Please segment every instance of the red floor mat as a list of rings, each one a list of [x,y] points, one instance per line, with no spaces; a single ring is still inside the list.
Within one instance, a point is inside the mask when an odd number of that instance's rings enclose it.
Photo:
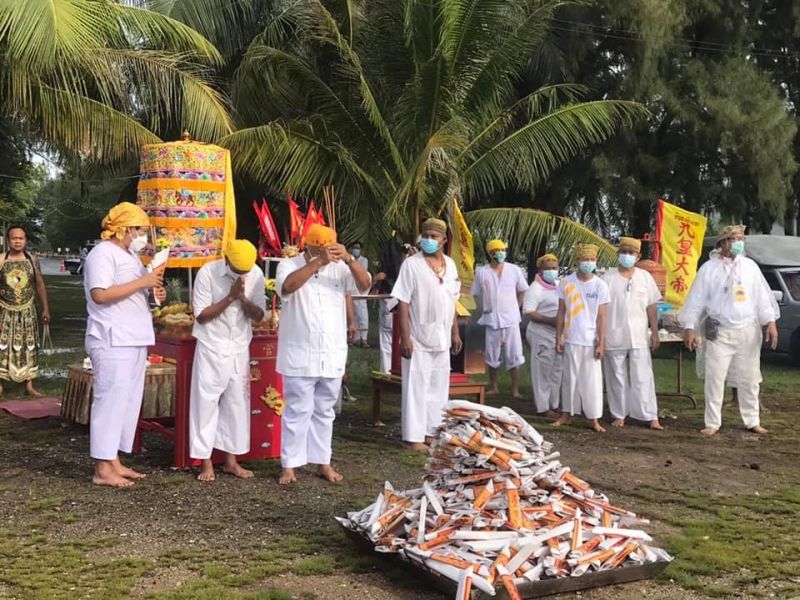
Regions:
[[[61,401],[61,397],[44,397],[28,400],[9,400],[4,402],[0,402],[0,410],[4,410],[13,415],[25,419],[36,419],[56,416],[60,416]]]

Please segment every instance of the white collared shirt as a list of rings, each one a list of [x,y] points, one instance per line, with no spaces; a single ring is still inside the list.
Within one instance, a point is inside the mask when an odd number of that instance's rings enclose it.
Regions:
[[[520,268],[516,265],[509,263],[503,263],[503,267],[499,274],[489,265],[483,265],[476,270],[471,292],[473,296],[480,297],[483,312],[477,323],[495,329],[502,329],[518,324],[521,320],[521,316],[518,298],[518,294],[529,288]]]
[[[661,300],[661,294],[651,273],[636,267],[631,277],[627,278],[620,274],[617,268],[612,268],[602,277],[609,289],[610,300],[607,312],[605,349],[610,350],[637,349],[649,347],[647,307]]]
[[[252,336],[252,320],[246,315],[240,301],[234,301],[217,317],[203,324],[195,320],[192,334],[198,341],[221,356],[232,356],[249,347]],[[194,284],[192,302],[195,319],[206,308],[221,301],[230,293],[231,287],[239,276],[229,269],[224,258],[206,264],[198,271]],[[263,310],[266,310],[266,302],[263,272],[255,265],[245,276],[245,295],[248,300]]]
[[[152,317],[148,305],[149,290],[140,290],[125,298],[112,303],[100,304],[95,303],[91,296],[91,289],[107,289],[113,286],[129,283],[147,274],[147,271],[136,254],[125,249],[110,241],[104,241],[95,247],[87,256],[84,271],[85,275],[84,284],[88,315],[86,336],[102,340],[113,346],[149,346],[155,343]]]
[[[722,327],[739,328],[752,323],[757,323],[763,326],[780,318],[780,311],[776,301],[757,263],[744,256],[738,256],[734,259],[724,258],[715,250],[707,262],[701,266],[690,290],[683,308],[679,315],[681,326],[686,329],[694,329],[703,311],[718,321]]]
[[[441,280],[428,265],[422,253],[418,253],[403,261],[391,295],[401,302],[409,304],[410,334],[414,350],[433,352],[449,351],[451,344],[451,335],[456,303],[460,295],[460,284],[455,263],[449,256],[444,255],[445,271]]]
[[[293,293],[285,294],[282,289],[285,279],[292,273],[306,265],[305,255],[301,254],[297,257],[281,260],[276,275],[276,290],[281,299],[281,313],[277,365],[277,371],[285,376],[336,378],[343,376],[347,357],[347,323],[345,295],[358,293],[356,283],[349,267],[343,262],[332,262],[324,266]]]
[[[527,290],[525,295],[522,309],[525,314],[536,312],[545,317],[556,317],[558,312],[559,302],[557,288],[559,283],[557,279],[553,285],[544,284],[536,277]],[[551,335],[555,340],[555,326],[531,320],[528,325],[528,329],[538,332],[541,335]]]

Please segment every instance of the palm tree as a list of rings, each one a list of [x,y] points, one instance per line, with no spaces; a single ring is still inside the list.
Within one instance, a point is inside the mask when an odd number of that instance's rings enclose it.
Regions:
[[[212,70],[221,63],[221,55],[208,40],[181,22],[143,8],[138,2],[116,2],[112,0],[0,0],[0,109],[51,147],[82,159],[114,164],[137,155],[142,144],[160,141],[159,132],[179,132],[185,127],[200,139],[217,139],[232,131],[228,109],[221,93],[211,85]]]
[[[440,214],[454,196],[462,197],[467,208],[483,207],[486,198],[503,190],[531,192],[557,167],[648,113],[634,102],[609,100],[579,101],[586,91],[579,86],[561,83],[546,86],[519,98],[514,84],[548,34],[552,16],[565,3],[555,0],[384,0],[324,2],[320,0],[273,1],[272,16],[249,45],[234,76],[232,95],[238,129],[220,141],[231,149],[236,169],[260,181],[310,196],[319,196],[323,185],[334,185],[339,199],[337,222],[347,221],[351,237],[376,239],[394,229],[413,232],[421,215]],[[598,236],[545,213],[532,210],[465,215],[475,226],[503,225],[521,232],[519,242],[527,248],[543,241],[535,236],[560,234],[560,240]]]

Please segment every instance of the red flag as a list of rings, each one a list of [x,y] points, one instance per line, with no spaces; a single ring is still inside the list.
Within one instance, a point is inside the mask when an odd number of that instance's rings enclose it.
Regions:
[[[260,208],[254,200],[253,206],[259,219],[259,226],[265,241],[266,248],[268,249],[270,255],[280,256],[281,252],[281,242],[279,234],[266,199],[262,199]]]
[[[289,236],[290,240],[290,244],[295,244],[300,236],[304,220],[304,218],[297,204],[291,195],[288,196],[290,228]]]

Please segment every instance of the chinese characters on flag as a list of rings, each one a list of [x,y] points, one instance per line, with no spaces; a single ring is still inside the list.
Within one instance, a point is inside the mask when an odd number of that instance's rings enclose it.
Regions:
[[[656,237],[660,242],[661,250],[661,262],[666,270],[666,280],[665,301],[677,307],[682,306],[696,274],[707,224],[706,217],[680,208],[672,204],[659,200],[657,216]]]

